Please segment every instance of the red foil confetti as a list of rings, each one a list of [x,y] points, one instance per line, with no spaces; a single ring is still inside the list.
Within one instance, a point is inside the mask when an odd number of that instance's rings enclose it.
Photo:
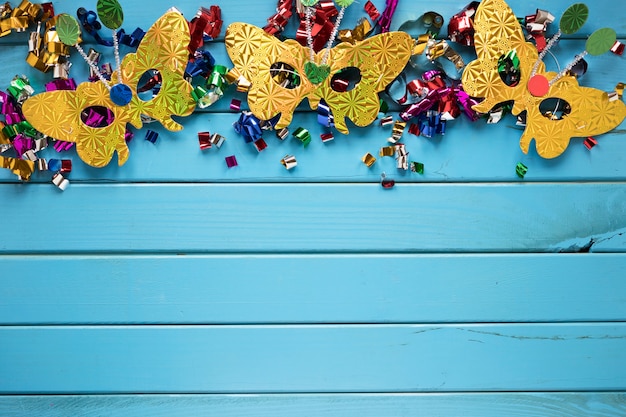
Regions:
[[[450,40],[468,46],[472,46],[474,43],[474,18],[479,2],[475,1],[469,4],[460,12],[454,15],[450,20],[448,27],[448,36]]]
[[[206,132],[198,132],[198,134],[199,146],[201,150],[210,149],[212,145],[211,142],[211,135],[208,131]]]
[[[597,141],[595,138],[591,137],[587,137],[584,141],[583,143],[585,147],[589,150],[590,150],[595,146],[597,145]]]
[[[412,123],[409,125],[408,132],[414,135],[419,136],[420,132],[420,129],[418,124]]]
[[[65,159],[61,160],[61,165],[60,172],[63,173],[67,173],[71,172],[72,168],[72,160],[68,159]]]
[[[333,140],[334,138],[333,134],[329,132],[328,133],[324,133],[320,134],[320,137],[323,143],[325,143]]]
[[[257,150],[259,153],[267,148],[267,143],[263,140],[265,139],[261,138],[253,142],[253,144]]]
[[[545,33],[547,29],[547,25],[555,20],[555,17],[545,10],[537,9],[536,14],[527,16],[525,18],[525,25],[528,32],[534,39],[536,44],[537,49],[540,53],[546,46]]]
[[[617,55],[622,55],[624,51],[625,47],[625,45],[621,42],[617,40],[616,40],[614,44],[611,48],[611,52]]]
[[[264,31],[272,35],[278,35],[283,31],[285,27],[292,15],[292,6],[293,0],[278,0],[276,9],[276,13],[267,19],[268,24],[263,28]]]
[[[376,21],[380,16],[380,13],[374,4],[369,0],[365,3],[364,9],[372,21]]]
[[[313,49],[317,52],[323,49],[328,41],[334,29],[334,23],[332,18],[338,15],[338,11],[333,2],[334,1],[322,0],[314,8],[315,12],[311,20],[311,33],[313,41]],[[307,46],[307,42],[306,19],[301,19],[300,24],[295,37],[298,42],[303,46]]]
[[[380,120],[380,124],[381,126],[385,126],[389,125],[393,123],[393,116],[385,116]]]
[[[221,18],[221,9],[215,5],[209,7],[211,8],[200,7],[196,15],[189,23],[189,27],[191,39],[188,48],[191,54],[203,46],[205,38],[214,39],[218,37],[222,27],[223,22]]]
[[[387,178],[385,173],[382,173],[381,176],[381,186],[385,189],[390,189],[394,187],[395,185],[395,180],[388,178]]]

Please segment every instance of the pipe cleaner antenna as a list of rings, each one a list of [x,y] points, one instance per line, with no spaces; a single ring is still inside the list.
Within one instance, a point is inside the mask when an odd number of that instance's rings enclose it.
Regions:
[[[60,14],[57,21],[57,31],[60,41],[67,45],[75,47],[86,62],[110,92],[111,101],[117,105],[124,106],[130,103],[133,94],[131,89],[123,83],[119,45],[117,37],[117,31],[123,22],[123,12],[121,6],[117,0],[98,0],[97,5],[97,13],[104,26],[112,30],[114,50],[118,83],[112,86],[95,64],[88,57],[80,45],[80,26],[77,20],[68,14]]]
[[[544,49],[539,55],[535,63],[531,72],[531,76],[528,82],[528,89],[531,94],[536,97],[541,97],[547,94],[551,86],[566,75],[588,54],[595,56],[602,55],[610,50],[616,40],[616,32],[610,28],[605,28],[599,29],[592,33],[587,40],[584,51],[576,55],[575,59],[560,71],[553,79],[549,80],[543,75],[537,73],[540,64],[545,56],[563,34],[568,35],[578,32],[587,20],[589,12],[588,7],[582,3],[576,3],[567,8],[560,19],[558,31],[550,40]]]

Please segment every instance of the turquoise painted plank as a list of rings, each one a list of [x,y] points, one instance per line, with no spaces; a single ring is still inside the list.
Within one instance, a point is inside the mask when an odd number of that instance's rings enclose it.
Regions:
[[[346,394],[268,395],[180,395],[50,396],[0,396],[0,413],[5,417],[64,417],[70,415],[77,417],[124,417],[165,416],[194,417],[202,415],[214,415],[226,417],[264,417],[268,416],[281,417],[305,416],[319,417],[412,417],[419,415],[446,417],[464,416],[469,417],[552,417],[557,416],[580,417],[614,417],[626,414],[626,395],[622,392],[605,393],[549,393],[445,394]]]
[[[589,244],[598,235],[608,236],[622,234],[626,226],[626,185],[619,183],[576,183],[500,184],[465,185],[445,184],[400,184],[389,191],[376,184],[297,184],[293,185],[249,184],[230,185],[210,184],[168,185],[145,184],[129,185],[73,185],[63,193],[48,185],[2,185],[0,211],[23,220],[5,222],[0,245],[1,253],[124,253],[159,252],[163,253],[380,252],[517,252],[594,250]],[[610,246],[611,239],[605,237],[604,251],[624,251],[623,245]],[[46,216],[48,210],[57,217]],[[580,242],[579,248],[572,241]]]
[[[3,273],[0,279],[0,324],[175,324],[335,323],[514,322],[626,321],[626,280],[621,279],[626,268],[626,257],[622,254],[569,255],[565,254],[527,255],[356,255],[110,256],[4,256],[0,258]]]
[[[626,389],[626,323],[575,324],[395,325],[215,326],[93,326],[1,327],[0,333],[0,394],[46,393],[221,393],[432,392],[491,391],[599,391]]]

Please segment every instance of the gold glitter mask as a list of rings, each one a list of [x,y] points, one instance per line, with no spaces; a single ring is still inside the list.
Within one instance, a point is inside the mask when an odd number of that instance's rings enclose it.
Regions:
[[[354,44],[342,43],[331,49],[328,58],[328,67],[322,65],[324,50],[315,55],[315,63],[309,62],[309,50],[294,40],[281,41],[255,26],[243,23],[233,23],[227,28],[225,42],[228,53],[235,67],[251,85],[248,95],[248,103],[251,111],[262,120],[268,120],[280,114],[276,128],[281,129],[291,122],[295,108],[306,96],[312,109],[316,109],[323,98],[333,113],[336,130],[348,134],[345,118],[349,118],[356,126],[367,126],[377,117],[379,110],[378,92],[383,91],[401,72],[410,58],[413,41],[409,35],[403,32],[390,32],[377,35]],[[357,68],[361,78],[354,87],[347,91],[338,91],[332,85],[334,76],[344,70]],[[273,75],[277,67],[287,68],[291,73],[297,73],[299,85],[286,87]],[[309,79],[306,74],[314,73],[317,68],[326,71],[323,75]]]
[[[119,166],[124,164],[129,156],[129,151],[124,138],[127,122],[138,128],[142,127],[141,115],[145,115],[162,123],[165,128],[175,131],[183,129],[181,125],[172,120],[171,115],[187,116],[195,109],[195,102],[191,96],[192,86],[183,78],[188,56],[187,46],[190,40],[188,23],[179,12],[168,12],[156,21],[145,35],[136,52],[126,55],[121,63],[122,83],[132,90],[132,98],[127,105],[119,106],[112,102],[108,88],[101,82],[82,82],[75,91],[53,91],[40,94],[28,99],[23,106],[24,117],[39,131],[53,138],[76,143],[77,152],[81,159],[91,166],[100,167],[107,165],[117,150]],[[162,85],[157,95],[146,101],[142,100],[137,94],[137,86],[144,73],[159,73]],[[114,118],[110,124],[102,127],[92,127],[84,122],[85,112],[92,107],[103,107],[112,111]],[[119,83],[118,74],[115,70],[111,78],[111,86]]]
[[[527,154],[531,140],[535,140],[538,154],[544,158],[555,158],[564,152],[572,137],[585,137],[604,133],[618,126],[626,116],[626,107],[621,100],[610,101],[606,92],[591,88],[581,87],[573,76],[564,76],[550,86],[548,92],[541,96],[532,96],[527,86],[538,55],[534,45],[525,41],[520,24],[507,4],[502,0],[484,0],[478,8],[474,22],[477,59],[468,64],[462,76],[463,89],[471,96],[485,100],[473,107],[476,111],[486,113],[499,103],[510,101],[514,101],[512,113],[516,115],[526,110],[526,127],[520,141],[521,150]],[[515,83],[506,83],[499,71],[499,65],[507,55],[516,55],[519,60],[519,81]],[[540,63],[536,72],[550,81],[558,75],[552,72],[546,72],[544,64]],[[565,109],[561,118],[546,109],[552,103],[558,103]]]

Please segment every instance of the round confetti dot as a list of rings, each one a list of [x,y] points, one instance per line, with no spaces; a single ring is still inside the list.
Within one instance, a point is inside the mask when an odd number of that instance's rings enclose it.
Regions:
[[[123,20],[123,12],[121,6],[117,0],[98,0],[97,5],[97,10],[98,16],[104,25],[105,26],[110,29],[115,30],[122,26]]]
[[[586,51],[590,54],[596,56],[601,55],[609,51],[615,43],[617,38],[615,30],[608,28],[601,28],[592,33],[587,40],[586,45]]]
[[[528,82],[527,86],[528,90],[532,95],[536,97],[540,97],[545,96],[548,92],[550,87],[547,79],[544,75],[537,74],[531,78]]]
[[[127,86],[123,84],[116,84],[111,88],[110,93],[110,98],[116,105],[120,106],[124,106],[130,103],[132,97],[132,93],[131,89]]]
[[[79,24],[76,19],[71,16],[67,14],[61,14],[57,16],[56,30],[57,34],[62,43],[69,46],[73,46],[77,44],[80,37],[81,32]]]
[[[588,17],[588,8],[585,4],[581,3],[576,3],[567,8],[563,14],[559,23],[559,28],[562,33],[567,35],[575,33],[583,26],[586,21]]]
[[[355,0],[336,0],[337,5],[344,8],[350,6],[353,2]]]

